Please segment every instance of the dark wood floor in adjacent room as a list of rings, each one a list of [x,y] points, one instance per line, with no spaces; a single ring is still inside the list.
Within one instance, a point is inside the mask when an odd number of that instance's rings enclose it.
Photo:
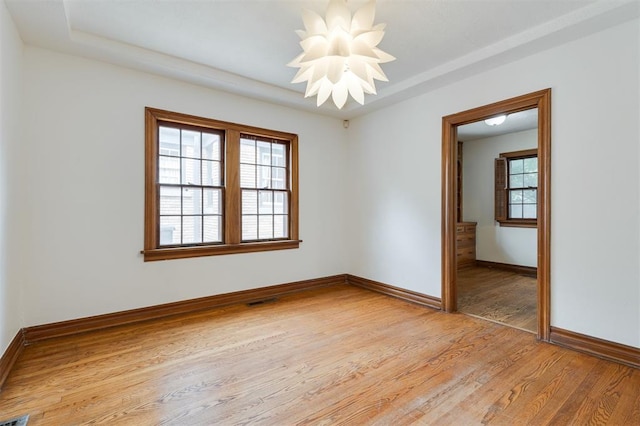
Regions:
[[[499,269],[486,267],[466,267],[458,271],[458,311],[505,324],[535,333],[537,332],[537,280],[533,277]]]
[[[224,425],[247,424],[282,425],[306,424],[449,425],[599,424],[640,425],[640,370],[536,341],[532,334],[460,314],[448,314],[347,285],[341,285],[290,295],[272,303],[251,307],[241,305],[47,341],[26,347],[0,394],[0,420],[30,413],[29,426],[104,423],[123,425]]]

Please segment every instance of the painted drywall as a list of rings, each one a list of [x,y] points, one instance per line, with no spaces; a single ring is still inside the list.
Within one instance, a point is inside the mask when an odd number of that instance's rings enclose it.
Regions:
[[[28,248],[24,254],[29,260],[25,273],[25,320],[27,326],[296,281],[346,273],[346,254],[342,245],[335,242],[345,233],[343,216],[346,134],[342,121],[281,107],[99,62],[28,47],[25,51],[25,137],[27,154],[21,166],[28,169],[28,178],[19,184],[29,204],[20,227]],[[144,106],[158,108],[299,134],[300,237],[304,241],[299,249],[144,263],[140,254],[143,243],[144,160]]]
[[[532,228],[501,227],[494,219],[494,160],[502,153],[537,148],[537,130],[533,129],[499,136],[464,142],[463,147],[463,220],[470,222],[477,222],[476,231],[476,256],[478,260],[533,267],[537,267],[537,230]]]
[[[640,233],[639,121],[640,113],[639,61],[640,23],[635,19],[600,32],[499,67],[351,121],[349,144],[349,238],[351,254],[350,273],[438,297],[441,293],[441,123],[443,116],[546,88],[552,88],[551,263],[551,325],[564,329],[640,348]]]
[[[23,324],[21,305],[21,291],[16,270],[20,261],[13,251],[15,244],[20,246],[19,236],[12,227],[20,211],[21,196],[14,183],[20,180],[20,171],[12,160],[19,155],[21,142],[20,123],[22,92],[23,44],[9,15],[4,2],[0,2],[0,355],[4,352]]]

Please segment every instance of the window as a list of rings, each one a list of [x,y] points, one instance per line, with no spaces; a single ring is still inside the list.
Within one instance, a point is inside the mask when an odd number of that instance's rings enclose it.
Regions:
[[[145,261],[295,248],[299,246],[298,233],[297,136],[293,134],[250,127],[150,108],[146,108],[145,195],[145,246],[143,252]]]
[[[240,135],[240,182],[242,202],[242,241],[251,241],[284,238],[288,238],[288,220],[287,161],[286,144],[279,141],[266,139],[245,134]]]
[[[499,154],[500,158],[495,159],[495,218],[502,226],[537,227],[537,203],[538,169],[537,149]]]

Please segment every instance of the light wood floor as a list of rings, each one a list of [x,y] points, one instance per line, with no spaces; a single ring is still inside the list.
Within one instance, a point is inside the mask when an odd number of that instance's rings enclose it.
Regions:
[[[483,267],[469,267],[458,270],[457,282],[458,288],[458,311],[470,314],[536,333],[537,329],[537,278],[530,277],[499,269]]]
[[[236,306],[43,342],[26,348],[0,394],[0,420],[27,413],[31,415],[29,425],[117,424],[122,425],[228,425],[245,424],[454,425],[495,424],[499,425],[586,424],[639,425],[640,421],[640,370],[612,363],[535,340],[532,334],[460,314],[447,314],[351,286],[341,285],[296,294],[256,307]]]

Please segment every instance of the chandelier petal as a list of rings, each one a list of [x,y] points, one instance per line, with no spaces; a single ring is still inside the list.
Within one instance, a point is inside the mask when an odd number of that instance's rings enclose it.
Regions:
[[[367,29],[371,29],[373,25],[375,17],[375,0],[368,2],[358,10],[354,14],[351,26],[351,31]]]
[[[364,81],[368,80],[369,75],[367,71],[367,67],[365,62],[359,60],[355,60],[352,58],[350,58],[346,61],[350,71],[361,80]]]
[[[305,53],[304,52],[300,54],[290,62],[287,65],[287,66],[292,67],[302,67],[301,60],[303,56],[304,58]]]
[[[328,99],[332,92],[333,88],[333,84],[326,80],[323,80],[320,86],[317,97],[317,104],[318,108],[320,106]]]
[[[303,82],[307,80],[311,77],[312,71],[312,69],[308,67],[306,68],[304,67],[299,69],[292,81],[292,83],[299,83]]]
[[[309,79],[305,93],[305,97],[308,97],[316,95],[318,93],[320,88],[323,81],[324,80],[318,80],[320,81],[313,82]]]
[[[397,58],[375,47],[371,49],[374,53],[379,59],[379,63],[384,63],[393,61]]]
[[[326,76],[328,72],[329,58],[323,58],[323,60],[316,61],[312,67],[312,73],[310,81],[313,83],[317,82],[321,80]]]
[[[344,106],[348,97],[348,89],[345,81],[343,79],[333,86],[332,98],[336,106],[340,109]]]
[[[369,58],[379,59],[379,56],[374,52],[372,47],[371,47],[366,43],[362,40],[357,38],[352,41],[351,46],[351,53],[355,55],[364,56],[371,57]]]
[[[345,61],[343,57],[338,56],[334,56],[330,58],[327,74],[326,76],[331,83],[336,84],[341,80],[345,71]]]
[[[384,31],[370,31],[363,33],[355,38],[354,42],[357,40],[366,43],[366,45],[372,48],[378,45],[381,41],[384,36]]]
[[[330,0],[329,4],[326,11],[326,24],[329,29],[333,30],[340,27],[349,32],[351,25],[351,13],[346,4],[346,0]]]
[[[345,79],[347,83],[348,91],[352,98],[357,102],[362,105],[364,104],[364,91],[361,83],[359,79],[355,75],[351,74],[347,74]]]
[[[302,12],[302,17],[305,28],[308,35],[317,35],[326,34],[328,30],[325,22],[321,16],[312,10],[304,9]]]
[[[308,62],[321,58],[326,57],[329,49],[329,45],[325,37],[319,36],[313,36],[301,41],[300,44],[303,48],[305,54],[300,61],[301,63]]]
[[[388,81],[387,77],[386,76],[379,65],[376,63],[370,63],[368,67],[369,71],[370,71],[373,78],[382,81]]]

